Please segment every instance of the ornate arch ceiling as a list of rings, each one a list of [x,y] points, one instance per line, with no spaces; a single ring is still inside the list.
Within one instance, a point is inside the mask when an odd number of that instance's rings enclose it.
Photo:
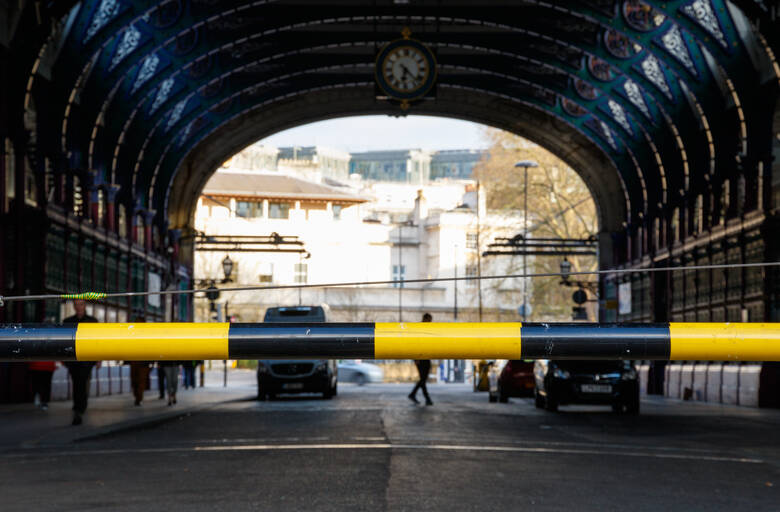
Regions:
[[[452,2],[416,1],[398,5],[390,1],[254,1],[175,0],[162,3],[138,0],[87,0],[72,8],[60,36],[50,37],[40,54],[58,49],[50,72],[55,87],[51,114],[61,132],[54,138],[72,166],[96,171],[99,183],[119,183],[126,198],[166,219],[171,187],[185,157],[242,118],[255,118],[281,102],[298,105],[300,122],[306,122],[307,98],[322,90],[343,89],[367,110],[376,103],[373,76],[375,52],[408,26],[415,37],[435,50],[439,66],[438,91],[443,95],[501,98],[526,112],[544,112],[562,132],[580,133],[615,167],[626,203],[624,221],[633,222],[658,211],[671,200],[694,193],[729,175],[738,156],[742,162],[760,158],[761,142],[772,134],[753,133],[764,128],[764,118],[775,104],[765,96],[766,84],[778,85],[771,48],[740,8],[723,0],[642,1],[634,0]],[[436,98],[419,110],[474,119],[475,113],[460,112],[457,101],[436,109]],[[763,16],[760,1],[746,0],[744,8],[752,17]],[[504,115],[486,113],[483,122],[505,126]],[[531,139],[543,139],[542,134],[526,133]],[[737,114],[723,119],[727,110]]]

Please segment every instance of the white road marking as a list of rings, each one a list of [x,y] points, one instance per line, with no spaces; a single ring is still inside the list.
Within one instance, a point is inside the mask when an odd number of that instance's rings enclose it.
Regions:
[[[379,450],[398,449],[452,451],[464,451],[543,454],[586,455],[602,456],[607,455],[700,461],[759,464],[766,462],[762,459],[728,456],[714,456],[673,453],[656,453],[648,451],[626,451],[591,449],[573,449],[534,447],[431,444],[356,443],[320,443],[318,444],[254,444],[211,446],[203,446],[127,449],[72,450],[55,452],[19,453],[0,454],[0,458],[47,458],[69,456],[106,455],[150,453],[250,451],[329,450],[355,450],[368,449]]]

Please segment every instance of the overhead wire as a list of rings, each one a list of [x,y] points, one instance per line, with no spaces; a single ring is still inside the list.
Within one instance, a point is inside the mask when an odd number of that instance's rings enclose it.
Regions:
[[[233,292],[299,289],[388,285],[401,284],[407,285],[415,283],[420,284],[443,282],[486,280],[559,277],[565,280],[575,276],[611,275],[662,272],[731,269],[780,266],[780,262],[766,262],[735,264],[726,264],[643,268],[582,271],[514,274],[479,276],[446,277],[413,279],[345,282],[278,285],[256,285],[218,288],[218,292]],[[155,295],[191,295],[208,292],[203,288],[191,288],[193,289],[132,292],[93,292],[8,296],[0,296],[0,307],[6,302],[41,300],[68,300],[72,299],[97,300],[106,298],[139,297]]]

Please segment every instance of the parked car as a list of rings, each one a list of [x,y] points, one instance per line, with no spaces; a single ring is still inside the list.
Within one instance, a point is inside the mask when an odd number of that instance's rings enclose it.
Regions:
[[[377,365],[353,360],[346,360],[338,363],[338,369],[339,377],[342,382],[352,382],[361,386],[367,383],[381,383],[384,377],[382,368]]]
[[[536,407],[554,411],[561,405],[570,404],[610,404],[615,412],[625,411],[631,414],[638,414],[640,407],[638,374],[632,361],[564,361],[536,360],[534,367],[534,373],[536,388],[535,399]]]
[[[509,397],[530,397],[534,396],[534,361],[512,360],[508,360],[496,377],[491,379],[489,393],[489,401],[494,402],[499,401],[503,403],[508,402]]]
[[[274,398],[277,394],[288,393],[322,393],[324,398],[329,399],[337,395],[338,369],[335,361],[322,359],[320,360],[259,360],[257,369],[258,399]],[[315,306],[275,307],[267,309],[263,322],[285,323],[290,322],[327,322],[327,305]]]

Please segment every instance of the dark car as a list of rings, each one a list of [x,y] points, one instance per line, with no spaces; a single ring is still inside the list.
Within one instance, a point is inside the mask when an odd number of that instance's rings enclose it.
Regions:
[[[489,393],[489,401],[494,402],[497,400],[503,403],[508,402],[508,397],[530,397],[534,395],[534,361],[510,360],[504,365],[494,385],[491,378]]]
[[[536,388],[536,407],[554,411],[561,405],[570,404],[600,404],[611,405],[615,412],[625,411],[631,414],[638,414],[640,408],[638,375],[632,361],[563,361],[537,360],[534,367],[534,373]]]
[[[274,398],[277,394],[296,393],[321,393],[326,400],[333,397],[337,394],[338,372],[336,361],[322,359],[320,360],[259,360],[257,371],[258,399]],[[263,322],[285,323],[296,322],[327,322],[327,306],[315,306],[275,307],[267,309]]]

